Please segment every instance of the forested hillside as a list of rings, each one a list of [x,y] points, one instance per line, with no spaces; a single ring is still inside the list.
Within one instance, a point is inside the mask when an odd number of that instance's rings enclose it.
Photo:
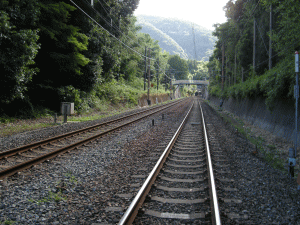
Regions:
[[[162,91],[169,86],[161,87],[166,81],[168,85],[171,77],[179,77],[188,78],[189,71],[193,67],[187,67],[187,61],[177,60],[180,65],[172,65],[182,71],[177,72],[169,65],[173,57],[162,51],[157,42],[147,34],[139,32],[139,27],[135,25],[136,19],[132,15],[140,0],[94,0],[94,7],[91,6],[91,1],[73,0],[63,0],[59,1],[49,0],[1,0],[0,5],[0,69],[1,73],[0,94],[0,115],[12,116],[17,115],[32,116],[37,109],[43,110],[47,109],[58,111],[60,107],[60,102],[69,101],[74,102],[76,111],[99,107],[106,102],[113,104],[121,101],[131,104],[137,104],[138,95],[144,93],[145,53],[145,47],[149,48],[146,56],[150,58],[151,81],[155,89],[157,78]],[[194,62],[194,72],[197,66]]]
[[[279,98],[287,100],[292,100],[295,81],[295,64],[294,53],[300,49],[300,19],[298,10],[300,6],[300,2],[291,0],[277,1],[279,0],[255,0],[253,1],[241,0],[234,1],[230,0],[224,8],[228,19],[226,23],[220,24],[215,27],[214,36],[218,38],[213,56],[209,59],[210,81],[210,94],[225,98],[229,97],[240,98],[244,98],[248,97],[253,98],[260,96],[266,98],[266,104],[271,110]],[[222,83],[222,68],[224,68],[224,78]]]
[[[137,24],[142,27],[141,32],[149,33],[151,37],[159,41],[159,44],[162,49],[165,50],[171,54],[177,54],[181,57],[187,59],[195,59],[195,52],[193,34],[193,25],[191,22],[174,19],[158,17],[142,15],[138,15],[137,18]],[[194,23],[194,29],[197,60],[203,60],[207,61],[213,50],[216,38],[212,36],[212,31],[209,30]]]

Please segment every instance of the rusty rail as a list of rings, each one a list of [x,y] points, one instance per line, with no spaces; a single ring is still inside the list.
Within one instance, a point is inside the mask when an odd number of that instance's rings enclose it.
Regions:
[[[79,147],[100,137],[104,135],[115,131],[123,127],[127,126],[143,119],[154,114],[178,104],[183,101],[177,101],[176,103],[170,104],[143,116],[134,120],[118,126],[85,139],[74,143],[65,147],[56,150],[51,152],[35,158],[16,165],[6,169],[0,171],[0,179],[10,176],[16,173],[31,167],[34,165],[38,164],[55,157],[56,156],[72,150]],[[42,141],[34,143],[30,145],[23,146],[16,149],[21,149],[20,151],[22,152],[32,148],[27,146],[39,146],[47,143],[69,136],[71,136],[83,130],[85,131],[89,129],[93,129],[98,125],[82,129],[78,131],[72,132],[59,136]],[[13,148],[14,154],[18,153],[15,148],[14,150]],[[110,123],[107,122],[103,124]],[[156,109],[159,107],[155,108]],[[11,151],[6,151],[9,152]],[[2,156],[3,158],[3,153]]]
[[[149,109],[143,110],[143,111],[132,114],[115,119],[105,122],[91,126],[81,129],[71,132],[56,136],[26,145],[12,149],[8,150],[9,151],[0,152],[0,159],[24,152],[37,147],[48,144],[52,142],[57,141],[60,139],[66,138],[72,136],[74,136],[80,133],[86,132],[111,123],[117,122],[142,113],[150,111],[158,108],[162,106],[157,106],[157,107]],[[170,103],[164,106],[164,108],[169,107],[176,104],[181,102],[182,101],[178,101],[174,103]]]
[[[132,202],[123,216],[119,222],[119,225],[125,225],[132,224],[140,208],[144,202],[154,182],[171,150],[181,131],[194,105],[194,103],[190,108],[183,121],[179,127],[158,161],[154,167]],[[215,225],[221,225],[220,213],[215,184],[212,164],[209,147],[209,145],[203,112],[199,101],[201,115],[203,124],[204,136],[207,155],[210,189],[212,212],[212,223]]]
[[[137,214],[139,209],[143,203],[145,199],[151,188],[151,187],[160,171],[171,150],[181,131],[189,115],[194,104],[193,103],[188,112],[171,140],[158,161],[152,170],[141,188],[134,199],[121,219],[119,223],[119,225],[130,224],[133,222]]]

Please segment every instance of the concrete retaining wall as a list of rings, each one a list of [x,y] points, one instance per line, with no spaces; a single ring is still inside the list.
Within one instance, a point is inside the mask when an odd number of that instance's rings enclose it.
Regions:
[[[170,100],[171,100],[171,98],[169,94],[154,94],[150,95],[151,104],[156,104],[156,98],[158,102],[159,103],[164,102]],[[148,106],[147,99],[147,94],[144,94],[138,101],[138,105],[141,107]]]
[[[265,100],[264,98],[236,100],[231,98],[224,101],[223,107],[224,109],[249,122],[252,124],[270,132],[279,137],[284,138],[289,141],[293,141],[295,136],[295,114],[294,103],[290,100],[278,100],[277,104],[272,112],[268,110],[265,104]],[[216,105],[219,106],[220,102],[220,99],[213,97],[209,97],[209,100]],[[300,136],[298,132],[298,141]]]

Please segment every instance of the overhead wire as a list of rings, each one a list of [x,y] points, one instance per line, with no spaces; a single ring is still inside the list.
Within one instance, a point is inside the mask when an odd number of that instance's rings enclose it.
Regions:
[[[71,2],[82,12],[88,17],[101,28],[105,31],[112,37],[127,48],[141,56],[145,58],[147,58],[151,60],[155,60],[155,59],[148,57],[138,52],[132,48],[130,47],[112,34],[106,29],[102,26],[93,18],[89,15],[81,8],[72,0],[69,1]]]
[[[124,34],[117,26],[112,26],[116,29],[123,35],[121,36],[124,36],[133,41],[135,41],[131,38],[127,36],[129,35]],[[107,8],[105,8],[101,2],[100,0],[99,2],[107,14],[109,14],[107,10]],[[98,10],[96,10],[93,6],[93,9],[98,15],[102,17]],[[105,1],[103,1],[110,9],[111,10],[113,9],[109,6],[108,5]],[[140,43],[135,42],[138,46],[142,47],[144,47],[139,44]],[[155,61],[155,64],[158,65],[157,61]],[[146,59],[150,58],[149,57],[146,56]],[[156,59],[151,58],[149,59],[154,60]],[[108,15],[111,20],[112,18]],[[173,69],[170,65],[169,67],[171,67]],[[108,23],[107,20],[106,22]],[[166,76],[168,77],[167,74]],[[86,1],[88,0],[84,0]],[[175,68],[174,70],[176,70]]]
[[[236,42],[238,42],[240,38],[242,35],[241,35],[243,31],[244,31],[247,26],[248,23],[250,19],[253,15],[256,10],[257,7],[261,0],[259,0],[257,4],[256,4],[254,9],[250,15],[247,21],[244,26],[244,30],[243,28],[240,32],[240,34]],[[229,36],[228,34],[226,39],[225,37],[225,40],[222,42],[225,42],[229,37]],[[246,5],[248,2],[247,0]]]
[[[156,65],[158,65],[158,62],[157,64],[156,59],[149,57],[140,53],[126,44],[114,35],[111,33],[101,25],[93,18],[80,7],[72,0],[70,0],[71,3],[83,13],[97,25],[106,32],[112,37],[125,47],[133,52],[137,53],[139,56],[143,57],[144,60],[150,59],[151,60],[155,60]],[[93,8],[95,7],[91,7],[106,23],[110,23],[106,20],[105,20],[98,11]],[[171,80],[172,78],[167,75],[164,71],[160,69],[160,70],[167,78]],[[143,66],[144,65],[138,62],[139,66]],[[120,31],[123,35],[128,36],[121,31]],[[135,42],[137,44],[141,47],[142,47],[140,44]],[[170,65],[169,68],[170,66],[173,70],[177,70],[175,69],[173,69]],[[88,1],[86,0],[85,0],[86,2]],[[132,40],[131,37],[130,39]]]
[[[120,33],[121,35],[122,33],[122,36],[127,38],[126,42],[127,40],[128,42],[128,39],[135,42],[138,46],[143,47],[137,42],[136,42],[131,38],[120,30],[120,28],[114,23],[112,23],[108,21],[104,18],[103,17],[99,11],[94,8],[96,7],[91,7],[95,12],[97,14],[111,27],[116,31]],[[89,3],[88,0],[85,0],[89,6],[91,5]],[[108,16],[112,21],[112,18],[108,15]],[[101,4],[102,7],[101,1],[98,2]],[[106,14],[110,14],[109,13],[105,10],[108,13]]]
[[[287,47],[282,50],[278,52],[277,51],[277,55],[276,53],[275,55],[271,57],[271,59],[275,57],[281,53],[285,51],[300,41],[297,41],[293,43]],[[267,62],[268,62],[269,59],[266,60],[258,64],[253,68],[255,68]],[[247,70],[243,72],[246,73],[250,71],[251,69]],[[293,63],[294,63],[292,60],[290,64]]]
[[[265,48],[267,52],[268,56],[269,55],[269,51],[268,51],[265,43],[261,33],[260,28],[258,25],[258,23],[256,23],[256,27],[257,27],[262,40]]]
[[[244,26],[244,27],[240,32],[239,36],[238,37],[236,41],[235,39],[236,44],[240,39],[241,37],[243,32],[246,28],[248,23],[254,14],[261,0],[259,0],[252,11],[253,12],[250,12],[248,19]],[[230,35],[226,35],[227,37],[226,36],[224,41],[223,39],[223,43],[227,41],[230,38],[232,38],[228,36]],[[246,7],[249,1],[247,1],[245,7]],[[237,22],[242,18],[240,16]]]
[[[107,21],[106,19],[107,24],[114,29],[121,34],[122,34],[123,37],[127,37],[126,38],[134,41],[133,39],[123,32],[121,30],[118,26],[118,25],[115,24],[115,22],[113,22],[113,20],[110,15],[111,15],[106,9],[101,2],[100,0],[99,2],[103,8],[105,12],[106,12],[108,17],[109,17],[111,21]],[[94,6],[93,9],[100,17],[102,17],[101,13],[96,9],[95,8]],[[141,47],[139,43],[135,43]],[[113,18],[116,20],[118,19]],[[88,0],[84,0],[86,1]]]

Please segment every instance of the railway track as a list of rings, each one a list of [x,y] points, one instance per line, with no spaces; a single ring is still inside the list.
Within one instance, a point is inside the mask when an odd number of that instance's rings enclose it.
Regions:
[[[6,151],[0,152],[0,179],[7,177],[45,161],[62,154],[70,151],[88,143],[96,140],[107,134],[114,132],[118,130],[150,116],[156,114],[173,107],[178,107],[182,104],[188,104],[182,100],[169,103],[165,105],[152,107],[148,109],[116,119],[85,128],[72,132],[50,138],[23,146]]]
[[[242,200],[235,198],[236,189],[230,185],[232,180],[226,155],[219,151],[220,147],[215,140],[217,139],[217,133],[211,129],[213,135],[208,134],[206,130],[206,126],[200,102],[195,100],[192,106],[175,134],[137,194],[119,222],[119,225],[126,224],[234,224],[242,222],[248,218],[235,212]],[[213,142],[213,153],[210,152],[210,142]]]

